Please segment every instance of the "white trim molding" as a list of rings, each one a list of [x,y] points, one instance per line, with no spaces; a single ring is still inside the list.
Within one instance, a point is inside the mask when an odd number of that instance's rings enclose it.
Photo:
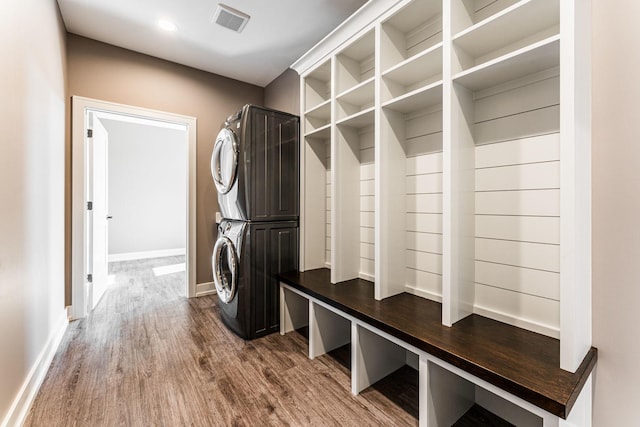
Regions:
[[[146,259],[166,257],[175,256],[186,255],[186,248],[176,248],[172,249],[168,249],[134,252],[122,253],[108,254],[108,262],[116,262],[133,260]]]
[[[405,0],[390,0],[382,1],[378,0],[367,2],[335,29],[321,40],[305,54],[294,63],[290,67],[300,75],[315,65],[318,61],[322,60],[339,46],[353,37],[353,28],[366,28],[375,21],[382,15],[389,12],[390,8]]]
[[[23,424],[47,373],[53,359],[62,340],[68,324],[67,310],[65,309],[60,312],[59,318],[44,347],[33,365],[0,426],[0,427],[19,426]]]
[[[86,112],[91,111],[100,114],[121,114],[126,116],[184,126],[187,131],[188,146],[187,150],[187,192],[186,209],[187,213],[186,238],[186,265],[187,283],[185,293],[190,298],[196,296],[196,161],[196,118],[182,115],[81,97],[73,95],[72,100],[72,234],[72,318],[81,318],[87,315],[86,290],[86,256],[87,252],[85,235],[86,225],[85,207],[86,203],[85,158]]]
[[[205,283],[201,283],[196,285],[196,297],[199,297],[212,294],[217,294],[215,286],[213,282],[207,282]]]

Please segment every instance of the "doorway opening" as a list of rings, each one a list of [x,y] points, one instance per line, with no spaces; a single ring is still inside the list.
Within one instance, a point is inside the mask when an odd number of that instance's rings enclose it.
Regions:
[[[71,318],[85,317],[96,305],[104,293],[110,280],[107,266],[109,261],[118,264],[156,258],[164,258],[174,263],[162,262],[154,273],[158,275],[178,273],[184,270],[185,283],[182,295],[195,297],[195,160],[196,118],[79,97],[72,97],[72,301]]]

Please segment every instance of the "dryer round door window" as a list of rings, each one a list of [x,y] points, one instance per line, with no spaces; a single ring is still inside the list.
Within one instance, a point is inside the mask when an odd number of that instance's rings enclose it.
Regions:
[[[224,236],[216,241],[213,252],[213,269],[214,283],[220,300],[224,303],[228,303],[234,298],[237,291],[237,274],[238,264],[237,253],[231,240]]]
[[[224,194],[228,193],[234,185],[236,179],[238,166],[238,143],[236,135],[231,129],[223,128],[217,136],[211,160],[211,170],[215,185],[219,193]]]

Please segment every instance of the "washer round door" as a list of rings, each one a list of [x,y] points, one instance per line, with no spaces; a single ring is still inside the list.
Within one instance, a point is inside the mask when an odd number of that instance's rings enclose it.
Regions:
[[[224,303],[229,303],[235,297],[237,290],[237,285],[238,263],[237,252],[233,243],[228,237],[222,236],[216,242],[214,246],[212,261],[214,283],[219,297],[220,301]]]
[[[221,194],[225,194],[229,192],[233,186],[237,177],[239,152],[237,136],[231,129],[223,128],[219,133],[216,139],[211,159],[211,171],[217,191]]]

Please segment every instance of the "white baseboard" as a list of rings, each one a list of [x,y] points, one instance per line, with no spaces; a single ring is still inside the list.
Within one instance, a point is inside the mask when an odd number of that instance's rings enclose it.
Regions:
[[[48,340],[32,367],[14,401],[4,419],[0,425],[1,427],[18,426],[23,425],[30,408],[45,377],[56,352],[62,340],[68,324],[67,311],[66,309],[61,312],[59,321],[56,324],[54,329],[50,335]]]
[[[442,296],[438,294],[428,291],[409,285],[405,285],[405,292],[427,299],[441,303],[442,303]]]
[[[473,313],[505,323],[524,329],[559,339],[560,335],[559,329],[546,325],[535,322],[508,314],[492,310],[478,306],[473,307]]]
[[[215,294],[216,292],[215,286],[213,282],[206,282],[208,283],[204,283],[198,284],[196,286],[196,297],[204,296],[206,295]]]
[[[172,249],[169,249],[150,251],[132,252],[126,253],[108,254],[108,262],[114,262],[134,260],[143,259],[158,258],[163,257],[185,255],[186,253],[186,248],[176,248]]]

